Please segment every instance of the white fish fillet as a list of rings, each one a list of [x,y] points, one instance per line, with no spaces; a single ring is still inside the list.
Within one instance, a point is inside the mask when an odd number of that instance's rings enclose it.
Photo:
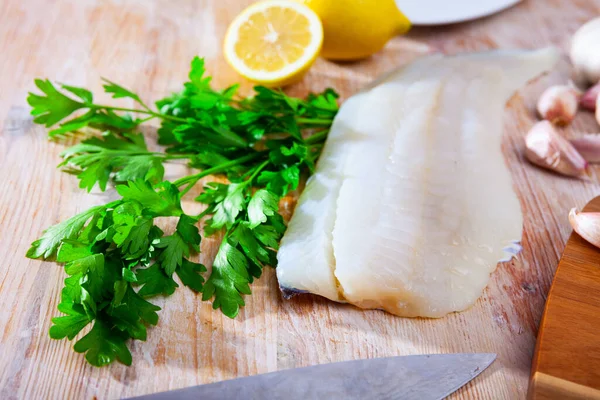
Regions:
[[[505,103],[514,91],[536,76],[552,68],[559,57],[554,49],[528,52],[493,52],[445,57],[438,55],[424,57],[378,81],[376,85],[348,99],[342,106],[335,120],[315,173],[309,180],[300,198],[279,250],[277,274],[283,292],[310,292],[337,301],[348,302],[363,308],[380,308],[401,316],[439,317],[468,308],[480,296],[499,260],[511,257],[522,232],[522,214],[501,152],[502,118]]]

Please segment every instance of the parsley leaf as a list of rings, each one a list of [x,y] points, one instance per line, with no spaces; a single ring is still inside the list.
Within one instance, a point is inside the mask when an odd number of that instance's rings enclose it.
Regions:
[[[126,219],[128,219],[124,224],[117,227],[116,228],[117,233],[113,236],[113,240],[121,250],[129,258],[135,258],[142,255],[149,247],[150,234],[153,224],[151,219],[141,216],[134,216]]]
[[[122,196],[124,201],[134,201],[139,202],[152,216],[178,216],[182,214],[182,211],[179,199],[179,191],[171,182],[163,182],[154,189],[148,181],[139,180],[134,181],[130,181],[125,185],[120,185],[116,188],[118,193]]]
[[[36,79],[34,84],[47,96],[42,96],[30,93],[27,100],[32,109],[31,113],[34,117],[34,122],[50,127],[67,117],[77,110],[86,107],[84,103],[78,102],[59,92],[49,80]]]
[[[125,343],[128,338],[127,334],[115,327],[110,328],[108,324],[101,319],[97,319],[91,331],[77,342],[74,347],[75,352],[85,353],[86,360],[91,364],[98,367],[110,364],[115,359],[126,365],[131,365],[132,361],[132,357],[130,352]]]
[[[253,196],[248,205],[248,216],[250,224],[249,223],[250,228],[254,228],[267,221],[267,217],[275,214],[278,210],[279,197],[265,189],[259,189]]]
[[[173,294],[178,285],[164,270],[158,263],[156,263],[149,267],[144,269],[138,269],[136,273],[137,279],[137,284],[145,285],[138,291],[139,296],[148,297],[161,294],[164,295],[169,295]]]
[[[146,340],[147,334],[146,324],[156,325],[158,321],[158,314],[155,312],[160,310],[160,307],[154,305],[144,299],[132,289],[130,285],[126,283],[126,290],[119,304],[106,310],[110,316],[111,320],[117,328],[128,333],[131,338],[142,340]]]
[[[114,99],[123,98],[130,98],[143,105],[143,103],[138,95],[119,85],[105,78],[102,79],[107,83],[103,86],[106,92],[112,94]]]
[[[79,304],[75,304],[61,303],[58,310],[67,315],[59,317],[55,317],[51,320],[53,324],[50,329],[49,334],[52,339],[62,339],[66,337],[71,340],[86,326],[92,321]]]
[[[62,84],[62,88],[68,91],[78,97],[87,105],[93,103],[93,94],[89,90],[82,88],[66,85]]]
[[[95,206],[65,221],[51,227],[46,230],[41,238],[33,242],[26,255],[29,258],[40,258],[47,259],[55,255],[59,246],[64,240],[75,238],[86,223],[98,212],[104,208],[104,206]]]
[[[202,292],[204,280],[202,273],[206,272],[206,268],[201,264],[192,262],[186,259],[183,259],[182,264],[176,269],[176,273],[184,285],[197,292]]]
[[[245,192],[248,186],[244,184],[231,184],[227,186],[227,193],[223,199],[217,203],[214,209],[214,213],[210,223],[211,229],[218,229],[224,226],[233,224],[235,222],[238,215],[242,210],[245,202]]]
[[[211,299],[214,295],[213,308],[215,309],[220,308],[224,314],[233,319],[238,314],[240,306],[244,306],[245,304],[241,294],[250,294],[249,279],[247,268],[247,262],[245,256],[238,250],[225,241],[222,244],[214,260],[212,272],[210,277],[204,285],[202,300],[206,300]]]
[[[193,251],[199,252],[199,246],[201,239],[198,228],[195,224],[199,221],[197,219],[184,214],[179,218],[179,220],[176,229],[177,233],[180,235],[184,242],[188,244]]]
[[[268,190],[280,196],[286,195],[289,191],[297,189],[300,181],[300,171],[299,166],[293,164],[292,166],[281,169],[277,171],[263,171],[258,178],[258,184],[265,185]]]
[[[59,166],[68,166],[67,171],[77,176],[80,180],[80,187],[90,191],[97,184],[104,191],[111,175],[114,174],[114,180],[118,182],[144,180],[154,183],[162,181],[164,174],[164,156],[157,154],[148,151],[143,136],[139,134],[131,134],[121,138],[112,133],[105,133],[101,138],[95,137],[86,140],[60,153],[64,160]]]
[[[181,265],[184,257],[189,257],[189,246],[183,239],[179,233],[175,233],[175,234],[158,239],[155,243],[155,246],[159,249],[163,249],[159,253],[157,260],[161,265],[167,275],[170,276],[174,273],[177,267]]]
[[[191,251],[199,251],[200,237],[198,228],[194,224],[198,221],[186,215],[182,215],[177,225],[176,232],[172,235],[158,239],[154,244],[158,249],[162,249],[158,253],[157,260],[161,265],[165,272],[170,278],[177,268],[181,266],[185,257],[189,257]]]

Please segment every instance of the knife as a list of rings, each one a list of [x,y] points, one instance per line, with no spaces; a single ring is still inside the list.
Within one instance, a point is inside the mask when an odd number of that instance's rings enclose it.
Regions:
[[[581,236],[574,232],[570,236],[558,265],[552,285],[550,289],[539,330],[532,366],[528,397],[533,400],[552,399],[600,399],[600,250],[584,240]],[[582,209],[587,212],[600,212],[600,197],[596,197]]]
[[[285,400],[328,399],[375,399],[432,400],[444,398],[475,378],[495,360],[497,354],[483,353],[460,353],[455,354],[420,355],[369,359],[340,362],[286,370],[191,387],[182,389],[136,397],[139,400],[180,400],[197,399],[206,400],[239,399],[278,399]]]

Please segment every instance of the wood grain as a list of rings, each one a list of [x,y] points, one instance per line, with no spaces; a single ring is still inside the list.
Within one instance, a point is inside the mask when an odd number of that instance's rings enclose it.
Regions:
[[[600,340],[598,333],[600,322],[600,250],[587,242],[574,232],[569,239],[559,263],[553,283],[551,287],[540,327],[532,369],[532,379],[529,391],[529,398],[533,400],[558,399],[600,399]],[[600,196],[587,204],[583,211],[592,212],[600,212]]]
[[[148,341],[132,343],[134,366],[126,367],[117,364],[101,369],[89,366],[82,356],[73,352],[71,342],[50,340],[47,334],[65,274],[61,267],[23,258],[30,242],[39,236],[43,229],[93,205],[106,202],[115,193],[87,194],[78,189],[76,179],[55,169],[63,144],[48,143],[45,129],[32,124],[24,98],[36,77],[46,77],[99,91],[102,76],[124,83],[150,101],[180,88],[193,55],[203,55],[217,87],[241,80],[223,61],[220,44],[228,23],[249,1],[227,0],[3,0],[0,5],[0,256],[0,398],[114,398],[143,394],[286,368],[361,358],[438,352],[496,352],[499,359],[482,375],[453,396],[462,399],[516,399],[525,397],[536,334],[548,288],[569,231],[567,211],[600,193],[599,183],[563,178],[530,166],[523,158],[523,136],[535,120],[533,112],[536,97],[552,82],[564,82],[569,74],[566,56],[557,71],[527,87],[510,101],[504,120],[505,136],[503,148],[524,212],[523,252],[512,262],[500,264],[482,298],[468,311],[437,320],[399,318],[379,311],[366,311],[308,296],[282,301],[272,270],[252,286],[254,292],[236,320],[229,320],[188,290],[179,290],[166,301],[159,300],[161,321],[149,331]],[[470,23],[436,28],[415,28],[409,35],[393,39],[384,50],[367,60],[342,65],[319,59],[303,81],[288,89],[291,94],[301,95],[333,85],[346,98],[377,75],[409,61],[420,53],[438,50],[448,53],[503,47],[533,48],[554,44],[565,50],[570,35],[585,21],[600,14],[600,0],[529,0],[500,14]],[[600,130],[590,115],[582,112],[564,134],[573,135]],[[203,241],[201,260],[208,264],[215,253],[215,240]],[[241,90],[247,93],[252,85],[244,83]]]

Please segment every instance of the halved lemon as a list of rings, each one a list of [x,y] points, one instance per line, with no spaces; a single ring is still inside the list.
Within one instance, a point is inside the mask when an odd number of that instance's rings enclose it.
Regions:
[[[299,80],[313,63],[320,52],[323,40],[323,28],[320,20],[314,11],[302,4],[285,0],[268,0],[253,4],[240,13],[230,25],[225,36],[224,47],[224,54],[227,61],[236,71],[249,80],[268,86],[281,86]]]

